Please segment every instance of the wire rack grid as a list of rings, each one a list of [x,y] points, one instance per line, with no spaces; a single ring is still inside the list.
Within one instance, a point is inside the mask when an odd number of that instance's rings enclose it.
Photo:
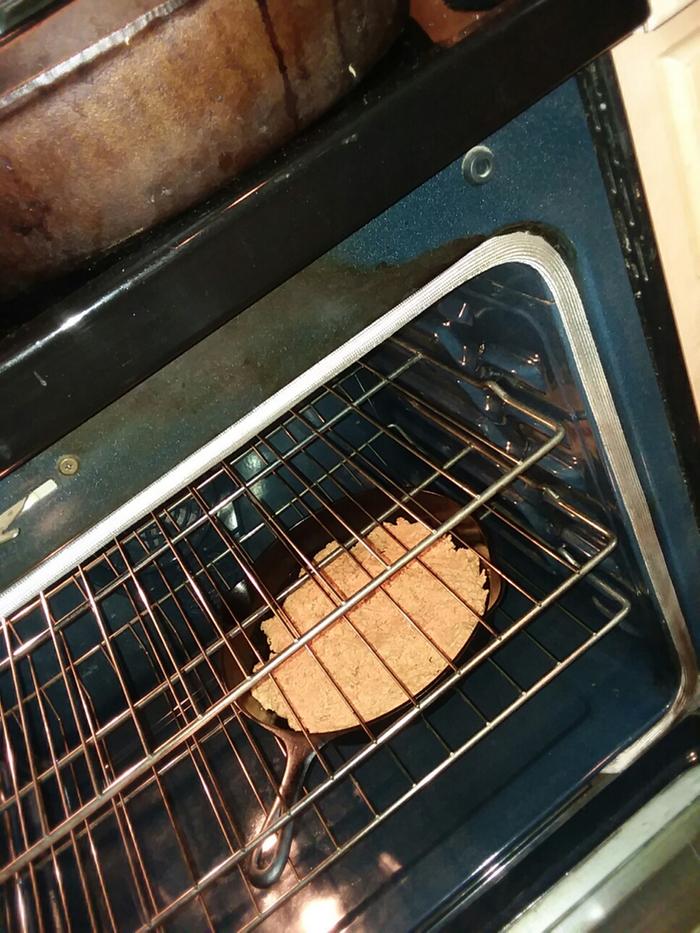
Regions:
[[[232,927],[247,929],[264,921],[433,781],[617,625],[630,609],[627,601],[593,573],[615,546],[614,535],[543,484],[535,465],[564,441],[565,429],[513,399],[499,385],[471,380],[488,406],[519,425],[523,448],[501,447],[446,412],[415,387],[425,380],[468,377],[402,339],[394,339],[390,355],[362,360],[176,497],[3,622],[0,661],[2,768],[0,868],[7,927],[32,921],[41,929],[151,929],[189,916],[193,928],[220,929],[223,915]],[[321,749],[302,796],[262,832],[260,827],[279,794],[282,757],[279,744],[244,715],[237,701],[299,651],[305,651],[333,678],[314,648],[317,636],[356,606],[413,560],[438,539],[456,531],[467,515],[473,515],[511,543],[505,555],[483,561],[510,595],[494,619],[479,619],[479,638],[466,658],[443,657],[445,672],[427,692],[414,697],[391,669],[387,669],[406,702],[389,723],[370,724],[336,684],[358,721],[357,740],[346,755],[331,746]],[[427,525],[424,539],[348,598],[335,589],[324,568],[395,516],[407,516]],[[321,586],[335,608],[304,634],[271,660],[258,648],[251,634],[273,613],[287,622],[283,601],[310,578]],[[260,892],[247,880],[243,859],[264,839],[295,819],[298,835],[288,868],[274,891]],[[511,501],[534,491],[556,516],[564,540],[586,543],[577,553],[539,535],[517,516]],[[395,746],[410,731],[419,730],[436,751],[427,770],[410,765]],[[537,657],[532,673],[512,672],[500,657],[511,641],[524,638]],[[469,676],[487,669],[506,698],[497,707],[468,691]],[[320,527],[334,548],[318,561],[293,531],[310,522]],[[281,546],[294,569],[283,587],[260,570],[271,548]],[[368,766],[381,760],[398,789],[391,800],[377,800]],[[436,489],[455,502],[455,513],[439,524],[426,507],[423,491]],[[568,640],[540,625],[554,606],[571,631]],[[567,606],[568,593],[585,582],[590,592],[586,612]],[[436,439],[429,447],[412,436],[411,426],[418,418]],[[522,572],[522,560],[547,569],[539,584]],[[237,644],[252,650],[259,668],[242,667]],[[221,659],[240,668],[239,682],[232,687]],[[435,724],[444,704],[456,704],[447,723]],[[351,501],[359,518],[350,524],[341,503]],[[406,622],[441,650],[401,606]],[[373,645],[353,626],[376,661],[385,663]],[[387,404],[405,417],[386,421]],[[370,492],[382,507],[365,505]]]

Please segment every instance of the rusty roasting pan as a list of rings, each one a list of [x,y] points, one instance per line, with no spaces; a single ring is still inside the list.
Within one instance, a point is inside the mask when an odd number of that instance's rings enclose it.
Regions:
[[[361,78],[396,38],[408,8],[402,0],[155,0],[73,0],[42,19],[5,37],[0,45],[0,297],[7,297],[39,280],[68,269],[192,205],[306,127]]]

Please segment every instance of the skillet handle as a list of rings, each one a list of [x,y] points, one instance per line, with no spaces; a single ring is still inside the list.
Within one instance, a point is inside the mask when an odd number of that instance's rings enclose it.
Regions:
[[[246,873],[251,883],[258,888],[268,888],[278,881],[288,860],[294,833],[294,820],[290,820],[277,833],[263,838],[249,854],[246,864]],[[299,798],[308,769],[316,753],[304,742],[285,742],[287,757],[284,774],[278,795],[261,828],[261,832],[273,823]]]

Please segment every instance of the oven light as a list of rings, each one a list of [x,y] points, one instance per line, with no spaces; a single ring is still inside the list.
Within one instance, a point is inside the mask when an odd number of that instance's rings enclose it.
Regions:
[[[339,901],[333,897],[317,898],[308,902],[301,910],[299,928],[302,933],[330,933],[342,918],[343,914]]]

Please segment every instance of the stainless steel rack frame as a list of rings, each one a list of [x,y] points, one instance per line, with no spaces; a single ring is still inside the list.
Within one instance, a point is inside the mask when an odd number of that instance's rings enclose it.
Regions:
[[[630,604],[593,572],[616,546],[613,534],[542,484],[536,464],[564,442],[564,428],[518,402],[494,382],[473,384],[508,416],[523,423],[537,442],[521,459],[440,411],[410,389],[410,373],[444,370],[446,364],[398,339],[390,346],[399,363],[386,373],[370,359],[359,360],[249,442],[16,611],[3,621],[0,663],[4,848],[0,876],[6,887],[5,919],[33,917],[39,928],[148,929],[165,925],[176,916],[195,917],[204,928],[215,928],[214,892],[225,878],[228,898],[240,897],[239,924],[243,930],[256,926],[387,819],[620,623]],[[365,722],[359,747],[343,759],[332,746],[319,754],[319,777],[263,835],[276,833],[293,817],[314,821],[314,844],[295,851],[279,886],[265,893],[251,888],[241,868],[242,859],[264,838],[259,828],[278,794],[280,754],[239,711],[236,701],[298,651],[314,652],[312,639],[471,514],[500,527],[546,568],[552,584],[545,590],[521,578],[505,559],[492,560],[492,569],[522,603],[517,617],[499,610],[499,621],[481,620],[485,644],[417,700],[406,693],[407,710],[376,734]],[[312,576],[330,592],[323,566],[399,510],[426,521],[416,494],[437,484],[463,506],[349,600],[334,594],[336,609],[231,691],[222,674],[221,655],[263,617],[277,611],[290,590]],[[370,488],[383,493],[388,505],[319,563],[298,549],[288,532],[294,525]],[[523,484],[537,491],[569,531],[565,540],[586,543],[580,550],[540,538],[511,507],[505,497]],[[441,460],[400,425],[383,423],[374,404],[383,396],[412,409],[451,453]],[[272,541],[282,542],[299,566],[299,578],[283,592],[270,591],[255,562]],[[404,783],[397,797],[378,806],[364,785],[361,766],[381,752]],[[522,632],[542,660],[540,676],[521,684],[499,660],[500,649]],[[430,767],[417,775],[394,748],[394,740],[409,727],[429,732],[439,752]],[[508,698],[497,710],[483,711],[464,688],[465,678],[479,668],[507,686]],[[557,653],[532,625],[555,605],[579,632],[575,645]],[[443,734],[430,715],[437,700],[456,700],[472,725],[458,739]],[[344,787],[360,814],[349,835],[324,811],[324,800]],[[257,592],[260,604],[241,619],[231,607],[240,583]],[[422,478],[409,484],[388,465],[388,451],[414,462]],[[575,585],[591,588],[585,620],[566,605],[565,596]],[[172,785],[189,788],[173,801]],[[491,480],[476,483],[469,477],[489,474]]]

